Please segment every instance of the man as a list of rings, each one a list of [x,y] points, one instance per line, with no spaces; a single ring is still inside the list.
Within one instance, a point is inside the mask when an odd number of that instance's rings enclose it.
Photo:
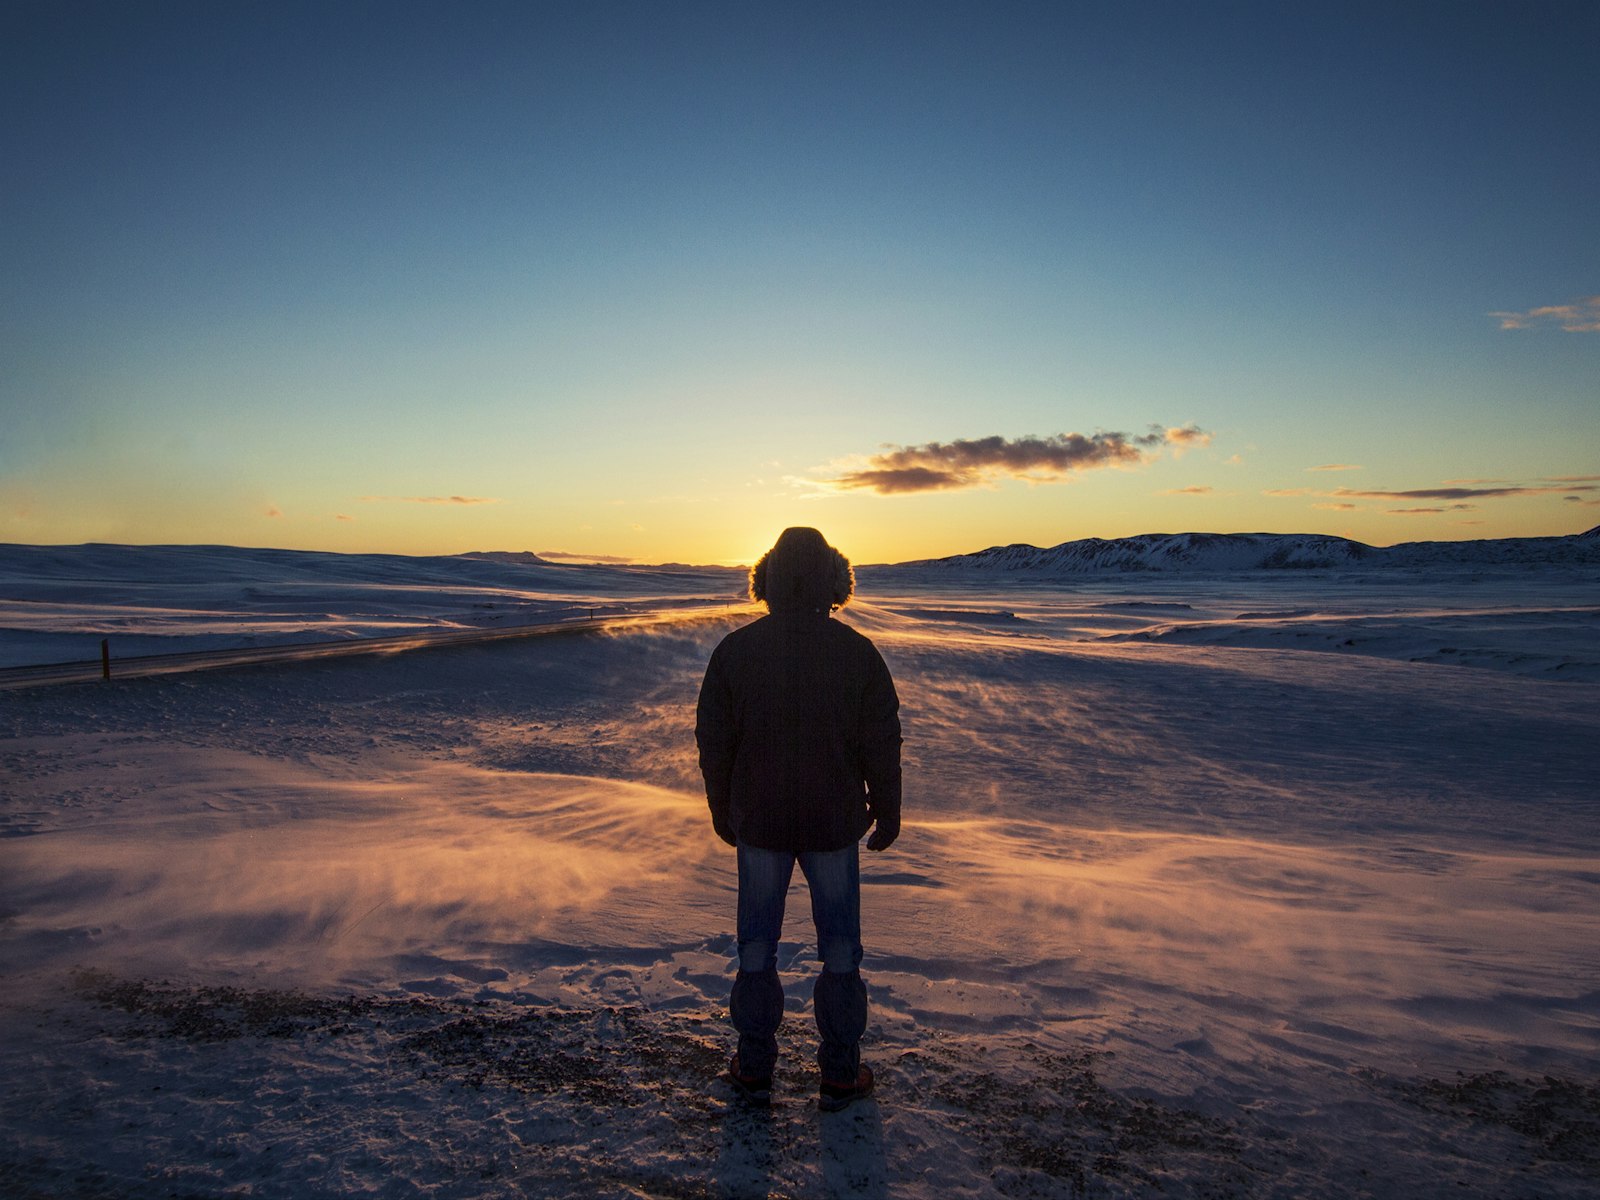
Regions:
[[[870,639],[830,616],[855,590],[850,564],[813,528],[789,528],[750,572],[750,596],[766,603],[769,614],[727,635],[711,655],[698,701],[696,735],[714,831],[738,852],[738,966],[729,1009],[739,1042],[728,1074],[738,1093],[759,1106],[769,1102],[784,1000],[776,963],[788,887],[797,861],[809,887],[821,970],[814,987],[814,1012],[819,1031],[820,1106],[832,1112],[872,1093],[874,1074],[860,1063],[859,1042],[867,1023],[867,994],[861,975],[859,840],[871,828],[868,850],[886,850],[899,834],[901,805],[900,732],[897,695],[890,673]]]

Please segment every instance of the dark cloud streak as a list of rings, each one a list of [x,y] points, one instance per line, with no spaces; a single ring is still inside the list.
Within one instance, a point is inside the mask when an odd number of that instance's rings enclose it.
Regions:
[[[1539,487],[1517,486],[1493,487],[1451,487],[1397,491],[1337,489],[1327,494],[1342,497],[1388,500],[1447,500],[1454,501],[1563,493],[1573,491],[1593,491],[1594,487],[1569,487]]]

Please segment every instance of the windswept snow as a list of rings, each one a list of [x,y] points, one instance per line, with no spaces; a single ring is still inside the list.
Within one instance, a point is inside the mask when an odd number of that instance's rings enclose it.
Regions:
[[[33,546],[0,544],[0,668],[99,659],[99,640],[108,640],[117,657],[534,624],[589,614],[728,602],[743,592],[743,573],[719,568],[576,567],[553,564],[527,553],[425,557],[341,554],[209,546]]]
[[[815,1110],[808,983],[817,966],[798,882],[780,958],[790,1001],[777,1108],[757,1117],[714,1081],[730,1046],[722,1015],[732,971],[732,856],[710,833],[693,757],[693,700],[709,649],[747,610],[693,624],[0,694],[0,1192],[22,1196],[1169,1196],[1582,1197],[1600,1188],[1600,705],[1593,570],[1570,566],[1464,572],[1407,570],[1103,577],[1076,583],[960,583],[924,570],[862,571],[862,599],[843,614],[881,646],[901,687],[907,742],[907,832],[890,852],[863,860],[872,1024],[865,1053],[883,1078],[878,1100],[826,1117]],[[501,604],[713,598],[737,576],[487,563],[371,563],[288,556],[212,573],[191,557],[193,611],[231,617],[299,595],[297,611],[345,615],[378,607],[425,626],[486,586]],[[39,568],[0,588],[77,638],[81,603],[175,609],[177,558],[73,600],[71,553],[60,550],[50,599]],[[555,572],[538,585],[473,571]],[[184,620],[160,635],[181,648]]]

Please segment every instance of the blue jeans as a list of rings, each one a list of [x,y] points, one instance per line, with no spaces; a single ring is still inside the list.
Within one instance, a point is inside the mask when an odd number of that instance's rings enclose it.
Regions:
[[[808,883],[819,957],[824,965],[813,990],[814,1012],[821,1039],[818,1058],[824,1080],[854,1083],[859,1067],[859,1041],[866,1028],[867,998],[859,967],[863,953],[860,935],[859,849],[855,843],[840,851],[794,853],[762,849],[742,843],[738,846],[738,902],[737,931],[739,966],[730,1003],[731,1020],[739,1035],[740,1070],[748,1076],[770,1076],[777,1058],[776,1032],[783,1013],[783,995],[776,964],[788,890],[796,861]]]

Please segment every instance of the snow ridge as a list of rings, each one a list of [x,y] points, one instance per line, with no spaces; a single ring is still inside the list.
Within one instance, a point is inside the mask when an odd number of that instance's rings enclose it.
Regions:
[[[1600,565],[1600,530],[1600,525],[1582,534],[1558,537],[1490,539],[1404,543],[1388,547],[1376,547],[1342,537],[1316,534],[1212,533],[1146,534],[1116,539],[1087,538],[1043,548],[1024,543],[992,547],[978,552],[895,564],[895,568],[932,568],[951,571],[1020,572],[1048,575],[1143,571],[1243,571],[1289,569],[1335,570],[1348,567],[1415,567],[1445,565],[1484,566],[1543,563],[1566,565]]]

